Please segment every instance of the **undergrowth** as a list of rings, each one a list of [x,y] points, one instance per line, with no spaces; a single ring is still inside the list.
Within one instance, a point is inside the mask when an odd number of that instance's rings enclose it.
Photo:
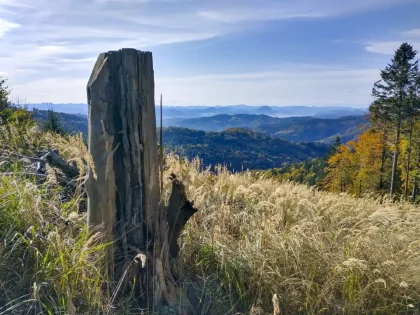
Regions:
[[[420,310],[420,208],[407,203],[393,203],[382,196],[370,195],[357,199],[345,194],[336,195],[288,182],[279,183],[273,179],[257,178],[250,173],[232,174],[220,167],[216,173],[202,171],[198,161],[188,162],[170,154],[166,159],[166,174],[175,173],[185,183],[188,197],[199,210],[193,217],[181,238],[181,258],[176,267],[181,286],[198,306],[198,314],[234,314],[239,311],[245,314],[251,309],[272,314],[272,297],[277,293],[281,314],[414,314]],[[0,314],[123,314],[112,307],[104,263],[106,247],[98,233],[87,233],[85,215],[77,212],[82,199],[79,191],[64,203],[59,197],[60,188],[47,184],[37,186],[34,179],[25,179],[17,175],[0,177]],[[25,150],[18,151],[27,154],[46,147],[58,149],[63,157],[76,163],[83,170],[89,159],[82,137],[39,133],[37,137],[29,133],[22,139],[12,138],[21,131],[2,128],[0,132],[0,145],[9,150],[21,149],[19,140],[25,142]],[[166,195],[170,189],[169,180],[165,185]]]
[[[16,314],[28,313],[37,314],[42,310],[45,314],[75,314],[76,304],[78,310],[92,311],[100,308],[102,301],[102,295],[103,283],[107,280],[102,277],[101,259],[106,245],[100,243],[100,233],[87,234],[84,217],[77,214],[77,206],[75,202],[61,203],[56,189],[40,188],[31,181],[13,177],[0,177],[0,307],[0,314],[7,314],[12,312]]]

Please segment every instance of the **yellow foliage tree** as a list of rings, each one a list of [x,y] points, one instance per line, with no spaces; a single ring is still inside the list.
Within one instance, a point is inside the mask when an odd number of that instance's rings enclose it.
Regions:
[[[327,190],[334,192],[341,192],[350,191],[353,187],[354,158],[353,149],[352,145],[355,143],[350,143],[347,145],[342,145],[338,148],[337,152],[328,159],[328,165],[325,170],[327,174],[324,180],[323,185]]]
[[[380,172],[383,148],[384,145],[383,140],[384,134],[381,132],[377,133],[369,130],[360,135],[355,147],[355,160],[357,168],[356,174],[353,185],[354,189],[354,193],[360,196],[364,193],[370,191],[374,191],[378,188],[381,176]]]
[[[378,188],[381,176],[381,166],[384,142],[384,134],[381,132],[376,132],[371,129],[360,135],[357,141],[350,141],[345,145],[341,145],[335,154],[330,157],[328,161],[328,165],[326,169],[327,174],[324,180],[323,186],[328,190],[334,192],[350,192],[360,197],[364,192],[374,191]]]

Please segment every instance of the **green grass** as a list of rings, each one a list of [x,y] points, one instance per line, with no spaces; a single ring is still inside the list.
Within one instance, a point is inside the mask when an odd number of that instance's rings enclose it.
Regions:
[[[36,313],[41,310],[46,314],[59,314],[69,312],[75,304],[79,311],[88,310],[92,313],[96,310],[100,310],[104,301],[104,297],[102,292],[107,279],[103,279],[103,263],[102,259],[106,245],[100,243],[100,234],[96,233],[91,235],[87,234],[84,216],[78,216],[75,202],[63,204],[58,199],[57,189],[50,189],[46,187],[38,187],[31,181],[13,177],[0,177],[0,236],[1,242],[0,251],[0,314],[10,312],[18,314],[31,310]]]

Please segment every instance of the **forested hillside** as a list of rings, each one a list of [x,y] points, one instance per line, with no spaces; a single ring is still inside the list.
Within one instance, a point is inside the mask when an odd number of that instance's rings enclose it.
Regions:
[[[78,132],[82,132],[86,137],[87,133],[87,116],[80,114],[70,114],[59,112],[53,112],[57,118],[58,122],[62,127],[65,132],[71,133]],[[35,108],[33,111],[33,118],[38,121],[42,124],[48,121],[48,115],[51,110],[39,110]]]
[[[336,136],[340,136],[345,142],[353,139],[367,128],[369,121],[365,116],[350,116],[332,119],[328,119],[309,117],[300,117],[278,118],[265,115],[257,115],[239,114],[237,115],[220,115],[208,117],[184,119],[178,119],[168,120],[165,122],[166,126],[176,126],[185,128],[209,131],[221,131],[230,128],[248,128],[256,132],[264,133],[279,138],[292,141],[316,141],[333,142]]]
[[[282,181],[292,181],[300,184],[304,184],[310,186],[315,186],[322,189],[322,182],[326,175],[325,169],[327,165],[327,158],[313,158],[303,162],[295,163],[289,163],[283,166],[270,169],[263,171],[257,171],[255,174],[259,176],[263,176],[265,178],[273,178],[278,179]]]
[[[207,132],[182,128],[170,127],[163,130],[163,145],[167,150],[191,159],[198,157],[202,160],[203,166],[215,166],[219,164],[224,164],[230,171],[238,171],[250,169],[264,169],[278,167],[285,163],[290,163],[303,161],[311,158],[324,156],[328,149],[327,145],[312,143],[295,143],[261,134],[246,129],[234,128],[228,129],[221,132]]]

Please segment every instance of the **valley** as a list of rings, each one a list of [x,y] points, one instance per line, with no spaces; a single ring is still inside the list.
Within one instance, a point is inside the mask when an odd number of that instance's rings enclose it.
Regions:
[[[250,169],[265,169],[279,167],[286,163],[292,163],[301,162],[311,158],[320,157],[324,156],[328,150],[328,146],[324,144],[312,142],[307,142],[293,143],[289,141],[272,137],[241,128],[232,128],[219,132],[208,132],[176,127],[164,128],[163,137],[163,144],[168,153],[173,152],[181,156],[184,156],[191,160],[198,156],[202,162],[202,167],[213,167],[220,164],[226,166],[230,171],[235,172]]]

